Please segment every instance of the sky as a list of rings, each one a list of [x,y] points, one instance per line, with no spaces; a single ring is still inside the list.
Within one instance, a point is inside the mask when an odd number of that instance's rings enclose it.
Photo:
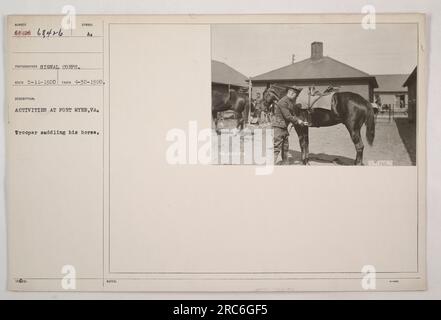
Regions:
[[[372,75],[381,74],[410,74],[417,63],[417,24],[377,24],[376,30],[364,30],[360,24],[269,24],[219,24],[212,26],[212,59],[224,62],[249,77],[255,76],[281,67],[291,63],[292,55],[295,54],[295,61],[300,61],[310,57],[310,44],[315,41],[323,42],[324,54]]]

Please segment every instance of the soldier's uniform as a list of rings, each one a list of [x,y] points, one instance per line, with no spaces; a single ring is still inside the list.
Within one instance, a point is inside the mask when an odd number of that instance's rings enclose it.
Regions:
[[[299,118],[294,115],[294,104],[292,100],[285,96],[278,101],[274,109],[274,114],[272,118],[272,126],[274,134],[274,162],[276,162],[279,154],[281,153],[281,158],[285,164],[288,158],[289,143],[288,139],[289,135],[288,128],[289,123],[298,124]],[[297,93],[301,90],[296,89]]]

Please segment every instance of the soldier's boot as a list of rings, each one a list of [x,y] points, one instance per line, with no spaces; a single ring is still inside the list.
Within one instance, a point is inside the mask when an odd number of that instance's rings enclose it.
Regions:
[[[288,138],[287,136],[284,140],[282,147],[281,153],[282,157],[282,164],[285,165],[289,165],[289,147]]]
[[[276,165],[280,163],[277,163],[278,157],[282,150],[283,138],[284,137],[279,134],[279,130],[276,128],[274,132],[274,144],[273,148],[274,156],[273,163]]]
[[[273,157],[274,157],[273,160],[273,164],[275,165],[277,164],[277,160],[280,152],[278,150],[274,150]]]

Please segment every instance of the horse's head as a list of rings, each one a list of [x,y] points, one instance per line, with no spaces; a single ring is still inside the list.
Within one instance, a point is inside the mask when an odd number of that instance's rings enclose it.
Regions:
[[[272,103],[276,102],[279,100],[286,94],[287,88],[285,87],[274,85],[272,85],[264,91],[263,94],[262,102],[265,108],[269,108],[270,107]]]
[[[262,95],[262,98],[260,102],[264,107],[266,110],[272,103],[274,98],[269,94],[269,88],[265,89]]]

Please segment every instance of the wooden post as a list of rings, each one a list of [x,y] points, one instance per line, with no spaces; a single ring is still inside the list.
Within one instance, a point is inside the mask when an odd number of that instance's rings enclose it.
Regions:
[[[248,78],[249,90],[249,102],[248,119],[248,125],[251,124],[251,117],[252,101],[252,87],[251,78]]]
[[[311,105],[311,95],[312,89],[310,85],[308,88],[308,109],[310,109]]]

